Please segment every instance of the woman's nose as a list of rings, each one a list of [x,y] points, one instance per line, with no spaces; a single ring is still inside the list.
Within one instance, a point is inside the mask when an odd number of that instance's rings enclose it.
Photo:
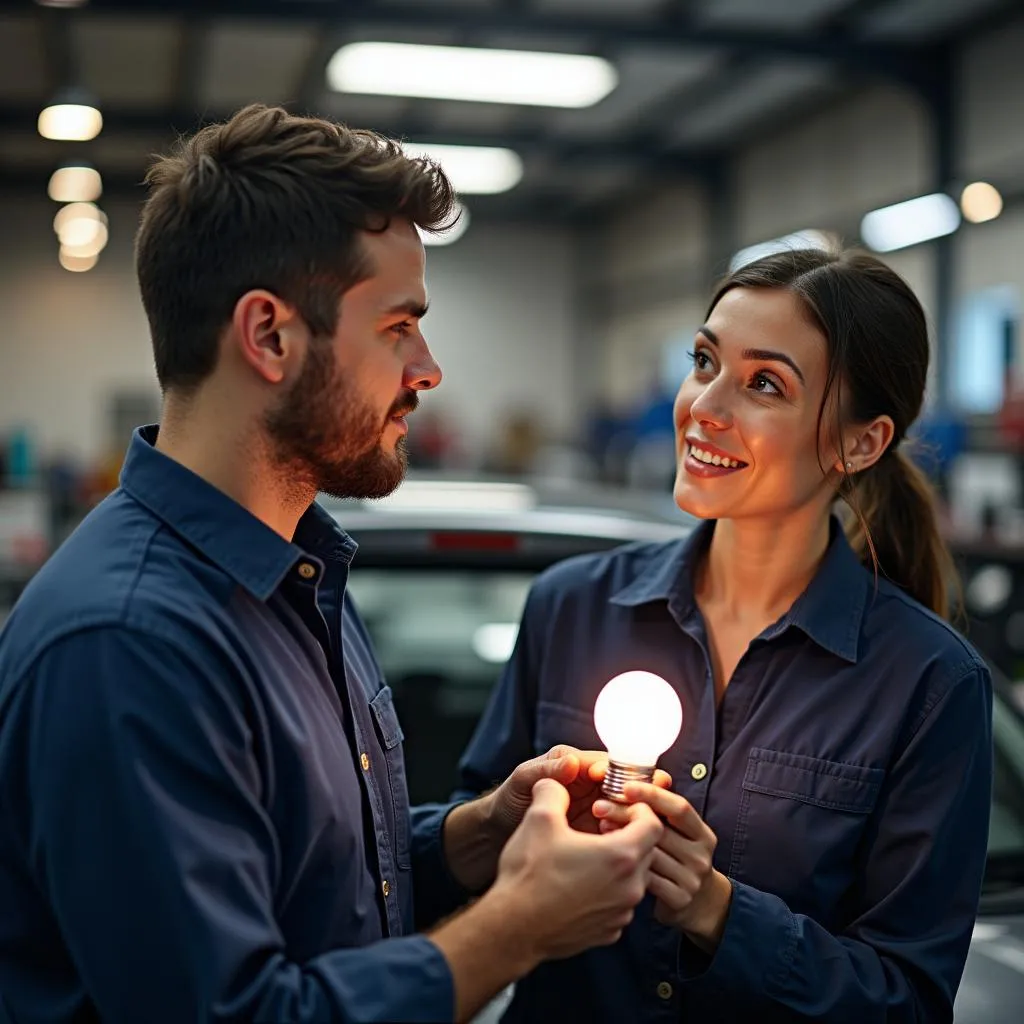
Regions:
[[[692,403],[690,409],[690,417],[699,423],[721,429],[729,426],[732,422],[731,400],[725,382],[720,376],[703,387]]]

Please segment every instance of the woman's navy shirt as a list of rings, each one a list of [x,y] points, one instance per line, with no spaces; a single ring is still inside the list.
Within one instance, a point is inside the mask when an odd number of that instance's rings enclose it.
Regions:
[[[601,750],[593,722],[594,701],[605,682],[624,670],[647,669],[670,681],[683,703],[682,734],[659,762],[719,838],[714,865],[731,879],[734,897],[718,952],[708,958],[678,932],[655,922],[651,900],[645,901],[620,944],[542,967],[519,985],[506,1021],[585,1020],[615,1022],[809,1021],[860,1024],[949,1020],[967,954],[985,865],[991,793],[991,677],[984,663],[956,631],[898,589],[863,569],[834,521],[830,546],[813,581],[787,614],[750,643],[717,709],[705,627],[693,595],[693,570],[715,527],[706,522],[684,541],[636,545],[567,561],[544,573],[530,593],[514,654],[462,762],[462,797],[504,779],[516,764],[559,743]]]

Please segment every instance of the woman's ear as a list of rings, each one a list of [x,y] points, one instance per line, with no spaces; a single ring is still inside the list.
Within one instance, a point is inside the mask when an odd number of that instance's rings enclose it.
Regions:
[[[868,423],[849,428],[845,451],[847,463],[845,469],[846,473],[854,473],[863,471],[876,463],[891,445],[895,432],[893,420],[888,415],[883,415]],[[840,471],[844,470],[840,462]]]

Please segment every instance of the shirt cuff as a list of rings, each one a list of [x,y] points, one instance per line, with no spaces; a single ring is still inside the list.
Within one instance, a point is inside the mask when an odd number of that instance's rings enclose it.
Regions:
[[[429,804],[412,808],[412,854],[416,930],[423,930],[430,927],[468,902],[474,894],[465,889],[455,878],[450,869],[445,855],[443,837],[445,821],[452,811],[466,801],[457,801],[447,804]]]
[[[455,1009],[454,981],[447,961],[436,945],[423,935],[385,940],[367,947],[324,954],[310,965],[310,969],[320,975],[334,993],[344,1018],[368,1022],[385,1022],[402,1021],[411,1024],[431,1024],[454,1021]]]
[[[796,950],[798,931],[795,916],[781,899],[730,878],[732,898],[724,931],[717,950],[712,954],[705,953],[684,937],[680,944],[677,967],[682,986],[696,996],[728,990],[731,1007],[738,1003],[758,1003],[769,988],[779,984],[789,972]]]

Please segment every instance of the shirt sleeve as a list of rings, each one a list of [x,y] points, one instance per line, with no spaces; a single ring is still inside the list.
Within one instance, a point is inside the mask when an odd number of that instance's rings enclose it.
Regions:
[[[102,1020],[111,1024],[170,1024],[199,1018],[212,1022],[451,1021],[455,997],[450,972],[440,951],[423,935],[386,940],[365,947],[331,950],[302,963],[291,959],[274,915],[279,844],[261,800],[271,782],[259,756],[254,710],[237,671],[225,654],[121,628],[108,627],[75,633],[47,651],[17,694],[13,726],[24,738],[25,841],[35,882],[45,894],[75,969]]]
[[[450,871],[444,849],[444,825],[449,814],[464,801],[456,801],[451,803],[422,805],[411,809],[412,829],[412,856],[415,921],[417,929],[426,930],[467,903],[475,895],[462,887]]]
[[[702,1007],[731,1019],[869,1024],[952,1021],[955,996],[967,957],[985,867],[992,780],[991,680],[987,669],[974,661],[958,667],[948,687],[940,691],[924,712],[922,722],[890,770],[851,901],[856,909],[852,923],[836,935],[809,917],[792,912],[780,898],[733,879],[733,898],[723,937],[713,957],[704,957],[684,940],[679,969],[698,1018]]]

